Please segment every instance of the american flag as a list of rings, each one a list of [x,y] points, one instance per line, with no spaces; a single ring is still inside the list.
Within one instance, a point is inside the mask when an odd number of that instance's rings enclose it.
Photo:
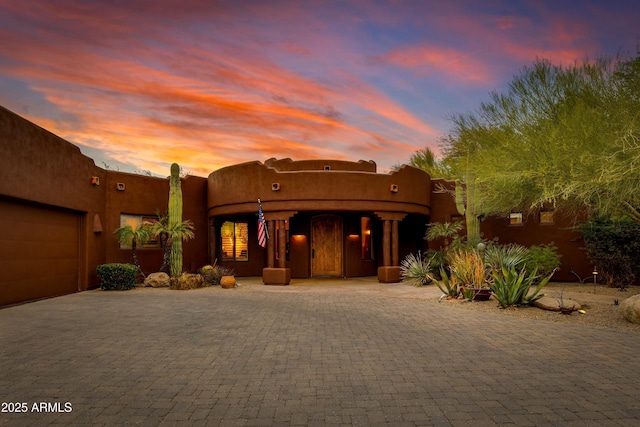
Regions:
[[[261,247],[266,247],[266,243],[268,238],[268,232],[261,205],[260,199],[258,199],[258,242]]]

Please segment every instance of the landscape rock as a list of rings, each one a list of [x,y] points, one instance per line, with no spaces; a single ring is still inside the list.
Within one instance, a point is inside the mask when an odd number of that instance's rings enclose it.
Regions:
[[[639,295],[635,295],[628,298],[623,301],[620,306],[622,313],[626,320],[632,323],[640,324],[640,293]]]
[[[159,272],[155,273],[152,273],[147,276],[144,281],[144,287],[152,287],[156,288],[163,287],[168,287],[170,283],[170,279],[169,275],[163,272]]]
[[[556,298],[545,296],[531,304],[538,308],[551,311],[561,311],[560,302]],[[574,310],[578,310],[582,308],[582,305],[578,302],[571,299],[563,298],[564,307],[569,308],[573,307]]]

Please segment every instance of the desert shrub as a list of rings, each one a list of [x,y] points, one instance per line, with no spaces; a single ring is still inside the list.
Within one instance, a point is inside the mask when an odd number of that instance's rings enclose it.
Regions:
[[[486,247],[484,254],[484,258],[485,262],[492,270],[497,271],[501,270],[503,267],[509,269],[516,269],[527,260],[528,249],[521,245],[512,243],[503,245],[497,244],[491,244]]]
[[[401,273],[404,280],[417,286],[423,286],[432,282],[434,278],[431,272],[431,267],[430,265],[431,259],[426,257],[422,257],[420,250],[417,255],[409,254],[401,263]]]
[[[430,260],[430,267],[432,274],[435,279],[441,280],[442,278],[440,273],[443,269],[446,274],[449,274],[449,264],[448,262],[447,251],[441,250],[429,250],[425,256]]]
[[[200,274],[202,275],[207,286],[212,286],[220,284],[220,279],[222,275],[219,266],[206,265],[200,269]]]
[[[545,276],[556,270],[560,267],[560,260],[561,256],[558,252],[558,248],[552,242],[548,244],[539,246],[532,246],[529,248],[524,261],[524,266],[527,271],[532,271],[537,268],[538,274]]]
[[[235,273],[233,268],[228,266],[217,266],[220,276],[233,276],[234,274]]]
[[[579,231],[583,234],[586,254],[590,260],[598,269],[601,276],[609,287],[617,286],[624,289],[635,281],[640,267],[640,225],[628,219],[610,219],[601,217],[592,219],[579,227]]]
[[[136,277],[139,268],[132,264],[112,263],[97,266],[96,271],[100,281],[100,285],[103,290],[127,290],[135,287]]]
[[[489,284],[494,297],[500,304],[504,308],[514,305],[519,306],[526,306],[543,297],[545,295],[540,293],[542,289],[549,281],[554,272],[547,276],[543,277],[539,276],[535,269],[530,273],[523,269],[518,271],[514,268],[510,268],[502,267],[501,269],[492,271],[493,280]],[[530,288],[535,285],[535,291],[530,294]]]
[[[478,254],[475,250],[454,250],[450,255],[450,264],[451,276],[455,277],[456,282],[463,286],[477,288],[482,288],[486,287],[487,271],[483,257]]]
[[[187,273],[180,274],[182,275],[172,277],[170,280],[170,288],[174,290],[185,290],[201,288],[206,286],[205,280],[202,275],[199,274]]]
[[[441,282],[436,280],[435,283],[445,296],[452,298],[457,298],[460,294],[460,288],[457,284],[454,276],[449,276],[445,270],[441,268],[440,272]]]

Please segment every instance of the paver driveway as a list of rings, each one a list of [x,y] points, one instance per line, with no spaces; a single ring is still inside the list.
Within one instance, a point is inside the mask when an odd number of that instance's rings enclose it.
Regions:
[[[640,425],[640,336],[636,333],[538,321],[458,309],[427,302],[423,298],[434,289],[415,288],[405,284],[379,284],[372,279],[326,282],[305,282],[286,287],[265,287],[256,279],[241,279],[242,288],[230,290],[206,289],[187,291],[144,289],[121,292],[95,290],[0,310],[0,395],[4,412],[26,404],[26,413],[0,413],[0,425],[74,424],[79,425],[351,425],[438,425],[577,425]]]

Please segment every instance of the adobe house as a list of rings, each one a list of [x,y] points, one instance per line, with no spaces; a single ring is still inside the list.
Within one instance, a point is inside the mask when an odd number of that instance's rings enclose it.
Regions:
[[[300,278],[329,276],[350,277],[377,275],[381,282],[396,282],[400,280],[400,260],[409,253],[427,249],[423,238],[432,208],[429,175],[415,167],[406,166],[388,174],[377,174],[375,162],[369,161],[352,162],[331,160],[293,161],[289,159],[269,159],[263,163],[253,162],[223,168],[209,174],[208,197],[208,211],[211,228],[210,251],[222,263],[232,266],[239,275],[262,276],[265,284],[288,284],[291,277]],[[265,251],[256,240],[258,200],[260,198],[270,238]]]
[[[408,254],[429,249],[423,238],[428,223],[458,220],[452,197],[433,190],[440,181],[409,165],[388,174],[379,174],[373,161],[306,160],[271,159],[226,167],[211,173],[208,178],[189,176],[182,179],[183,218],[195,222],[195,238],[184,243],[184,269],[191,272],[213,261],[233,267],[238,276],[262,276],[264,284],[288,284],[292,278],[377,276],[380,282],[400,281],[400,262]],[[119,172],[98,167],[75,146],[0,106],[0,230],[0,307],[22,302],[95,288],[99,285],[95,270],[100,263],[131,262],[131,249],[120,246],[112,232],[122,225],[138,223],[166,211],[169,189],[168,179]],[[563,255],[563,268],[555,280],[572,280],[571,268],[583,275],[591,269],[580,249],[579,235],[565,227],[569,223],[559,218],[552,222],[526,219],[515,225],[507,218],[490,218],[483,223],[485,238],[499,236],[502,242],[516,241],[531,245],[554,241]],[[139,263],[146,273],[157,271],[162,262],[162,250],[156,241],[138,248]],[[257,199],[261,200],[270,238],[265,249],[257,241]],[[439,242],[430,242],[436,250]]]

